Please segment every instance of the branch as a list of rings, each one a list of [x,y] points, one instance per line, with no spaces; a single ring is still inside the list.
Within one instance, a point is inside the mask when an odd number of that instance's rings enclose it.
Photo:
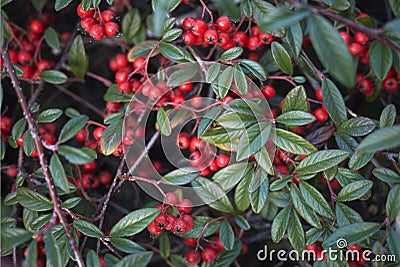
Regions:
[[[55,213],[56,213],[65,231],[67,238],[75,256],[78,266],[85,266],[84,262],[75,242],[70,228],[66,217],[64,213],[61,208],[61,203],[59,199],[51,176],[48,168],[43,146],[41,140],[36,124],[28,107],[26,99],[22,91],[22,88],[17,77],[7,49],[6,48],[6,42],[5,42],[1,49],[1,54],[3,54],[4,64],[10,76],[11,81],[19,102],[23,111],[24,116],[27,122],[38,153],[39,161],[43,171],[45,179],[53,205]]]

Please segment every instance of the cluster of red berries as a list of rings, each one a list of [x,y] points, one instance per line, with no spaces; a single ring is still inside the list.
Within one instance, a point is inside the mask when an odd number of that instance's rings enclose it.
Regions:
[[[138,73],[142,71],[144,67],[144,63],[145,59],[141,57],[135,59],[131,67],[126,57],[126,55],[122,54],[118,54],[110,60],[109,65],[110,69],[115,72],[115,81],[117,82],[119,91],[126,94],[133,93],[140,87],[141,83],[136,79],[130,76],[134,69]]]
[[[323,103],[322,106],[320,108],[316,108],[314,111],[314,115],[317,121],[321,122],[325,122],[328,118],[328,114],[324,105]],[[322,101],[323,101],[322,92],[322,88],[318,88],[315,93],[316,93],[316,96],[317,100]]]
[[[15,41],[10,43],[10,47],[8,50],[12,64],[20,64],[21,69],[24,71],[23,78],[39,80],[39,76],[42,71],[54,68],[55,64],[52,60],[41,59],[38,55],[38,52],[44,48],[44,45],[42,36],[45,30],[54,20],[53,16],[47,13],[43,13],[39,19],[35,19],[30,22],[28,26],[29,31],[25,32],[19,32],[17,28],[11,27],[12,32],[15,37]],[[62,35],[61,38],[68,38],[68,35]],[[3,63],[1,59],[1,67]]]
[[[77,8],[77,13],[80,18],[82,18],[81,23],[82,28],[91,36],[96,40],[100,40],[106,37],[111,37],[116,35],[119,30],[119,25],[114,21],[116,16],[115,12],[109,9],[102,11],[101,13],[94,9],[90,9],[85,12],[82,8],[82,4],[79,4]]]
[[[356,78],[357,82],[356,86],[357,90],[361,92],[365,96],[369,97],[373,96],[375,92],[374,85],[374,81],[369,79],[368,78],[365,74],[361,73],[357,73],[357,77]],[[399,87],[400,74],[397,73],[394,68],[391,68],[390,70],[381,84],[381,87],[389,93],[393,93],[397,91]]]
[[[366,263],[365,259],[362,257],[363,251],[362,246],[361,246],[357,244],[351,244],[353,245],[349,245],[345,248],[349,251],[359,251],[359,258],[357,259],[350,259],[349,258],[348,263],[350,267],[360,267],[361,265],[365,265]],[[317,260],[320,259],[324,261],[326,261],[326,256],[323,252],[323,248],[321,247],[321,243],[317,242],[315,242],[306,246],[306,250],[314,252]],[[355,254],[350,254],[353,255]]]
[[[186,44],[190,46],[195,45],[202,45],[205,47],[216,44],[226,50],[236,46],[244,48],[247,47],[248,50],[253,51],[261,49],[263,45],[271,44],[274,39],[274,36],[268,33],[261,33],[257,26],[253,26],[251,29],[251,33],[249,36],[244,32],[239,30],[236,26],[231,23],[230,19],[226,16],[222,16],[217,19],[215,24],[211,23],[207,24],[203,19],[185,18],[182,26],[184,31],[185,31],[182,37]],[[258,62],[259,55],[253,53],[248,55],[255,58]]]
[[[149,224],[147,228],[151,234],[160,234],[164,230],[170,230],[174,233],[179,235],[184,233],[192,229],[194,225],[194,220],[190,213],[192,210],[192,202],[187,199],[183,199],[179,201],[179,197],[173,192],[166,193],[164,204],[157,205],[156,207],[160,209],[161,213],[156,217],[154,221]]]
[[[202,153],[206,152],[205,148],[207,144],[200,138],[196,136],[191,138],[189,134],[185,132],[181,132],[178,136],[176,141],[176,145],[182,150],[190,149],[191,153],[189,157],[191,166],[197,168],[201,169],[200,175],[206,177],[211,173],[215,173],[220,169],[224,168],[229,165],[230,160],[230,155],[223,153],[218,154],[208,165],[209,166],[204,166],[206,162],[204,162],[204,158],[202,157]]]

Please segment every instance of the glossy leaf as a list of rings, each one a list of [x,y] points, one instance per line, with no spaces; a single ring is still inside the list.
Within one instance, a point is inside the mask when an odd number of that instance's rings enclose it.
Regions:
[[[380,128],[383,128],[393,126],[395,121],[396,115],[396,107],[392,104],[388,105],[383,109],[383,110],[380,117]]]
[[[283,101],[282,108],[282,113],[287,113],[285,112],[300,110],[298,111],[308,112],[308,104],[306,92],[304,87],[302,86],[298,86],[294,88],[293,88],[286,96]]]
[[[322,94],[324,101],[325,106],[328,113],[336,125],[340,126],[347,118],[346,109],[345,105],[344,100],[340,92],[334,83],[327,78],[322,81]]]
[[[137,34],[141,26],[141,15],[138,9],[135,8],[130,10],[130,11],[126,13],[122,21],[122,26],[121,24],[122,33],[126,40],[129,41]]]
[[[43,81],[53,84],[61,84],[65,83],[68,79],[68,78],[63,72],[56,70],[45,70],[41,72],[39,76],[40,76]]]
[[[55,185],[61,189],[68,194],[69,190],[68,181],[66,175],[63,164],[62,163],[57,154],[53,154],[50,161],[49,169],[53,179]]]
[[[81,35],[77,35],[74,40],[69,50],[68,57],[68,65],[70,66],[71,70],[71,71],[75,76],[80,78],[84,78],[85,75],[89,65],[89,61],[87,56]]]
[[[306,125],[315,121],[315,117],[311,114],[307,112],[306,112],[298,110],[294,111],[291,111],[284,113],[280,115],[276,118],[276,121],[283,124],[287,126],[297,126]]]
[[[287,231],[289,240],[293,247],[295,249],[299,252],[303,251],[305,246],[305,238],[303,229],[299,218],[297,214],[293,211],[290,213],[293,214],[293,215],[289,221],[288,229]]]
[[[64,145],[60,145],[62,146],[59,146],[58,153],[66,158],[70,163],[75,164],[81,164],[88,163],[92,161],[97,157],[93,150],[88,148],[84,148],[78,149],[71,146]]]
[[[314,152],[318,150],[310,143],[306,140],[300,136],[294,133],[281,129],[276,129],[276,134],[274,142],[276,146],[284,150],[285,151],[298,155],[308,155]]]
[[[279,43],[275,41],[271,44],[272,54],[273,57],[276,63],[283,72],[289,75],[293,75],[293,65],[290,57],[289,54],[283,46]]]
[[[311,154],[306,158],[299,163],[295,169],[296,172],[303,174],[308,174],[317,173],[328,169],[339,164],[339,163],[343,161],[347,158],[349,154],[345,151],[332,149],[333,150],[328,150],[318,151]]]
[[[356,181],[349,184],[344,187],[339,193],[337,197],[337,201],[345,202],[348,201],[352,201],[360,198],[366,194],[371,188],[374,182],[366,180],[362,180],[360,181]]]
[[[386,204],[386,213],[388,218],[390,222],[394,220],[397,215],[399,214],[400,210],[400,185],[396,185],[395,187],[391,188],[388,194]]]
[[[239,57],[243,52],[243,48],[239,47],[234,47],[227,50],[221,54],[221,60],[227,61],[235,59]]]
[[[371,152],[380,151],[393,148],[400,146],[400,125],[395,125],[395,126],[383,128],[376,131],[368,135],[360,144],[357,149],[358,152]]]
[[[100,145],[102,153],[107,156],[111,154],[117,149],[120,144],[122,139],[123,125],[123,121],[124,120],[120,119],[109,125],[104,131],[101,137],[100,141]]]
[[[143,267],[147,266],[151,259],[153,255],[153,252],[144,252],[142,253],[132,254],[125,257],[116,264],[115,263],[114,267],[128,267],[132,266],[139,267]]]
[[[369,56],[370,66],[372,70],[375,74],[379,80],[383,80],[386,76],[392,65],[393,59],[392,52],[389,47],[382,43],[377,41],[373,41],[369,48],[369,53],[368,51]]]
[[[173,171],[163,176],[161,180],[163,184],[179,185],[183,185],[189,183],[194,179],[199,176],[200,172],[199,170],[191,167],[188,167],[184,168],[180,168]]]
[[[346,134],[353,136],[363,136],[373,131],[376,125],[375,124],[371,119],[363,117],[357,117],[348,120],[341,124],[338,130]]]
[[[230,224],[229,224],[226,220],[221,223],[219,235],[221,242],[225,249],[230,250],[232,250],[234,245],[235,238],[233,230]]]
[[[131,236],[142,231],[144,229],[157,217],[161,210],[154,208],[142,208],[144,209],[139,209],[132,212],[125,216],[116,223],[112,228],[110,232],[110,237],[118,237]]]
[[[273,241],[273,242],[278,243],[283,237],[289,224],[290,218],[292,217],[291,214],[292,210],[290,206],[287,206],[287,207],[281,210],[275,217],[272,223],[271,228],[271,237]]]
[[[55,108],[50,108],[52,109],[48,109],[41,112],[38,117],[37,120],[39,123],[48,123],[53,122],[59,118],[62,114],[63,113],[61,109]]]
[[[76,117],[69,120],[63,127],[60,133],[59,138],[59,143],[63,143],[69,140],[75,136],[77,132],[83,128],[85,126],[89,119],[89,117],[85,115],[81,115],[81,116]]]
[[[104,237],[104,233],[95,225],[87,221],[83,220],[75,220],[73,224],[74,224],[74,228],[79,231],[83,234],[90,237],[97,238],[102,238]]]

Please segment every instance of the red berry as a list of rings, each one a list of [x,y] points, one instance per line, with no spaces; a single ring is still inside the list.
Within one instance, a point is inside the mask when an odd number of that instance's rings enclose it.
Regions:
[[[172,192],[167,192],[165,198],[165,203],[169,205],[175,206],[178,205],[179,201],[179,199],[176,193]]]
[[[161,88],[155,85],[149,88],[148,97],[150,100],[155,101],[161,97],[163,93],[162,92]]]
[[[216,159],[214,159],[209,166],[209,170],[212,172],[216,172],[220,169],[219,168],[217,164]]]
[[[115,16],[115,15],[114,11],[107,9],[108,10],[104,10],[101,14],[103,21],[107,23],[108,22],[110,22],[114,20]]]
[[[118,68],[120,69],[126,66],[128,66],[128,62],[129,63],[125,54],[117,54],[115,57],[115,61]]]
[[[188,92],[192,90],[193,88],[193,83],[189,82],[185,82],[187,83],[184,83],[178,86],[178,89],[182,92]]]
[[[119,111],[119,110],[121,106],[122,105],[118,102],[107,102],[106,105],[106,109],[111,112],[115,112]]]
[[[189,101],[191,106],[193,106],[195,108],[200,108],[202,105],[202,97],[201,97],[197,95],[193,95]]]
[[[194,221],[193,217],[188,214],[184,214],[183,213],[182,218],[186,223],[186,231],[188,231],[192,229],[194,225]]]
[[[207,24],[202,20],[200,19],[196,19],[193,24],[192,28],[191,29],[193,33],[197,36],[202,35],[206,32],[207,28]]]
[[[359,54],[362,48],[362,47],[359,43],[355,42],[348,44],[348,48],[350,52],[352,55],[356,55]]]
[[[315,117],[317,121],[321,122],[325,122],[327,120],[328,116],[327,112],[322,108],[317,108],[314,112]]]
[[[37,70],[39,73],[45,70],[50,69],[51,69],[53,64],[50,61],[42,59],[43,60],[38,61],[37,66]]]
[[[208,29],[204,34],[203,36],[204,40],[205,43],[210,44],[215,44],[217,42],[218,38],[218,34],[216,30],[212,29]]]
[[[29,26],[29,30],[30,28],[31,32],[37,35],[38,35],[42,33],[43,33],[43,32],[45,28],[45,26],[42,21],[41,21],[37,19],[36,19],[32,21],[31,22]]]
[[[260,33],[259,37],[259,41],[262,43],[267,45],[272,43],[274,39],[274,36],[268,33]]]
[[[224,32],[229,30],[231,26],[231,23],[228,17],[226,16],[221,16],[216,20],[216,24],[218,28],[218,30]]]
[[[284,175],[288,175],[290,172],[288,167],[286,166],[288,165],[283,164],[279,164],[277,165],[276,166],[277,170],[282,174]]]
[[[374,90],[373,85],[371,81],[367,79],[365,79],[358,82],[357,81],[356,87],[361,93],[369,97],[370,95],[371,97],[374,93]]]
[[[194,167],[199,167],[201,164],[201,153],[198,151],[194,151],[189,155],[190,165]]]
[[[193,245],[197,243],[197,239],[191,238],[184,238],[184,242],[188,245]]]
[[[172,214],[168,214],[167,217],[167,221],[168,221],[167,225],[165,225],[164,229],[167,230],[171,230],[173,227],[174,223],[177,218],[173,215]]]
[[[258,27],[259,26],[253,26],[252,28],[251,26],[251,31],[252,35],[258,36],[258,34],[259,36],[261,32],[260,31]]]
[[[18,62],[23,65],[30,65],[33,59],[33,58],[32,54],[26,51],[23,50],[18,53]]]
[[[316,98],[321,101],[323,100],[322,92],[322,88],[318,88],[316,91]]]
[[[6,116],[1,116],[0,119],[0,128],[2,133],[10,133],[12,128],[12,119],[10,117]]]
[[[145,65],[145,59],[143,57],[140,57],[136,58],[133,62],[133,68],[137,71],[142,71],[144,69]]]
[[[93,162],[83,164],[83,168],[84,170],[90,172],[88,171],[92,171],[96,169],[97,168],[97,164],[96,161],[91,161]]]
[[[227,47],[231,45],[234,46],[235,44],[232,40],[230,36],[231,35],[223,32],[219,32],[221,33],[218,33],[218,39],[217,41],[219,46],[223,47],[226,51],[227,49]]]
[[[187,213],[187,214],[191,212],[193,206],[191,201],[188,199],[183,199],[179,202],[178,207],[178,211],[182,213]]]
[[[292,182],[296,184],[297,185],[299,185],[300,181],[297,177],[293,177],[292,180]]]
[[[118,90],[123,93],[127,94],[131,92],[133,88],[131,83],[127,81],[123,82],[118,84]]]
[[[198,137],[193,137],[191,140],[190,146],[190,150],[192,151],[199,150],[204,147],[205,143]]]
[[[249,37],[247,43],[247,48],[252,51],[256,50],[260,47],[261,43],[258,36],[254,35],[253,35]]]
[[[222,243],[220,238],[219,236],[216,240],[216,243],[218,250],[225,250],[225,248]]]
[[[16,50],[10,49],[8,50],[11,60],[12,63],[15,64],[18,62],[18,52],[14,51]]]
[[[95,19],[92,18],[94,17],[87,17],[83,19],[82,20],[80,23],[83,29],[87,32],[89,32],[90,28],[97,23]]]
[[[207,247],[207,248],[204,249],[202,253],[202,258],[204,262],[208,263],[214,261],[214,259],[215,259],[217,255],[217,251],[215,249]]]
[[[195,35],[190,31],[185,32],[182,36],[182,37],[184,41],[188,46],[193,46],[191,45],[195,44],[197,38],[196,35]]]
[[[388,92],[392,92],[390,93],[397,91],[398,87],[398,83],[397,79],[393,78],[387,78],[383,80],[382,87]]]
[[[110,37],[114,36],[118,31],[119,29],[119,25],[117,23],[113,22],[107,22],[104,27],[105,31],[105,34]]]
[[[195,20],[192,18],[185,18],[183,21],[182,27],[184,28],[182,29],[186,31],[191,30],[192,26],[193,28],[194,22]]]
[[[351,37],[349,33],[342,31],[343,32],[339,32],[339,33],[343,39],[346,45],[348,45],[350,43],[351,39]]]
[[[115,73],[115,79],[118,84],[123,82],[127,81],[127,80],[129,73],[125,71],[119,71]]]
[[[98,127],[94,130],[93,135],[93,136],[97,141],[100,140],[105,129],[105,128],[102,127]]]
[[[87,10],[89,11],[83,11],[82,6],[80,3],[77,8],[77,13],[79,17],[84,18],[93,16],[94,12],[94,10],[92,9]]]
[[[158,228],[163,229],[168,223],[168,218],[166,214],[164,213],[160,213],[156,218],[155,220],[154,220]]]
[[[6,174],[11,177],[16,177],[18,172],[16,166],[14,165],[10,165],[6,170]]]
[[[219,168],[223,168],[227,166],[228,165],[230,160],[230,156],[227,154],[222,153],[218,155],[216,159],[216,162]]]
[[[112,180],[112,175],[110,171],[108,171],[104,170],[106,171],[101,171],[99,175],[99,179],[102,184],[109,184]]]
[[[345,248],[347,248],[347,250],[357,251],[363,248],[361,247],[363,246],[361,246],[357,244],[351,244],[353,245],[349,245]]]
[[[190,144],[190,138],[188,134],[183,132],[179,134],[177,138],[177,146],[181,149],[185,149],[189,148]]]
[[[367,42],[369,37],[365,34],[362,32],[356,32],[354,35],[354,41],[362,45],[363,45]]]
[[[263,87],[262,92],[265,98],[269,99],[273,97],[275,94],[275,89],[274,87],[270,85],[267,85]]]
[[[162,229],[158,228],[155,222],[155,221],[151,222],[147,227],[148,231],[152,234],[160,234],[162,231]]]
[[[98,187],[99,183],[99,182],[94,176],[92,173],[84,173],[83,175],[82,173],[82,178],[83,188],[85,189]]]
[[[196,265],[200,262],[201,258],[201,256],[200,252],[199,252],[194,249],[191,249],[186,252],[184,257],[187,263],[187,264],[192,265]]]
[[[186,232],[186,228],[187,228],[185,220],[184,220],[181,218],[177,218],[174,222],[172,227],[172,231],[176,234],[184,234],[182,233]]]
[[[314,252],[318,250],[319,248],[319,246],[317,242],[316,242],[306,245],[305,249],[308,251],[314,251]]]
[[[244,47],[246,46],[248,38],[246,34],[242,31],[239,31],[234,34],[232,39],[237,46]]]
[[[101,40],[104,36],[104,26],[100,24],[94,24],[94,25],[90,27],[89,34],[96,40]]]

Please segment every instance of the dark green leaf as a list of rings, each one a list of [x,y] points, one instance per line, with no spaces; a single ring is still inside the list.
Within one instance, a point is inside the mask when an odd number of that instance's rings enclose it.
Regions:
[[[131,266],[140,267],[144,267],[148,265],[153,254],[153,252],[142,252],[144,253],[140,253],[129,255],[125,257],[120,261],[116,264],[115,263],[114,267],[133,267]]]
[[[182,49],[177,46],[172,44],[168,43],[161,42],[159,46],[159,50],[163,56],[175,62],[182,62],[182,60],[184,60],[183,62],[185,62],[184,57],[185,59],[185,55]]]
[[[145,250],[143,247],[131,240],[127,238],[119,238],[113,237],[112,239],[111,237],[110,243],[116,248],[124,252],[129,253],[135,253],[144,252]]]
[[[393,126],[395,121],[396,115],[396,107],[392,104],[388,105],[383,109],[383,110],[380,117],[380,128],[383,128]]]
[[[29,156],[32,154],[35,149],[35,146],[33,138],[30,131],[26,131],[24,135],[23,142],[23,149],[26,155]]]
[[[288,236],[289,240],[293,247],[295,249],[299,252],[303,251],[305,246],[305,238],[303,228],[301,224],[300,220],[296,212],[292,211],[291,214],[294,214],[293,215],[289,221],[288,230]]]
[[[22,266],[24,267],[28,267],[32,266],[32,263],[36,263],[37,261],[37,253],[38,255],[37,248],[37,242],[36,240],[32,240],[29,245],[28,247],[28,251],[26,256],[23,262],[22,261]],[[3,252],[3,247],[2,250]]]
[[[108,102],[130,102],[132,99],[132,95],[123,93],[118,90],[118,85],[116,84],[112,84],[107,90],[104,96],[104,100]]]
[[[142,208],[144,209],[139,209],[132,212],[125,216],[121,219],[113,226],[110,232],[110,237],[118,237],[131,236],[142,231],[144,229],[157,217],[161,210],[154,208]]]
[[[135,45],[128,53],[128,60],[132,62],[133,61],[137,58],[139,57],[143,57],[148,55],[155,45],[157,45],[157,41],[153,40],[146,40]],[[155,56],[158,52],[155,51],[151,56]]]
[[[199,170],[191,167],[183,167],[185,168],[180,168],[173,171],[163,176],[161,180],[164,184],[178,185],[182,185],[186,184],[190,182],[194,179],[199,176],[200,172]]]
[[[245,95],[248,93],[248,84],[246,78],[247,78],[243,72],[239,65],[235,65],[234,80],[236,87],[240,94]]]
[[[259,167],[260,167],[266,172],[269,174],[274,175],[274,170],[272,167],[272,159],[271,159],[273,156],[269,154],[266,148],[262,146],[261,150],[254,154],[256,161],[257,162]]]
[[[99,257],[94,250],[91,249],[87,252],[86,257],[86,266],[89,267],[96,267],[100,266],[100,261]]]
[[[237,208],[241,211],[243,211],[247,209],[250,205],[250,197],[249,186],[251,181],[254,174],[254,172],[250,171],[240,182],[236,188],[235,190],[234,199],[235,204]]]
[[[26,127],[26,120],[25,118],[21,118],[13,125],[12,132],[12,136],[14,140],[16,140],[20,138]]]
[[[291,111],[300,110],[298,111],[308,112],[308,103],[305,88],[301,85],[292,89],[286,96],[283,101],[282,108],[282,113],[285,113]]]
[[[164,107],[160,107],[157,113],[157,122],[160,130],[163,135],[168,136],[171,134],[171,124],[169,119],[168,116],[163,108]]]
[[[69,209],[73,208],[81,202],[81,197],[73,197],[69,198],[62,203],[62,207],[64,208],[68,208]]]
[[[370,46],[368,54],[369,54],[370,67],[375,74],[379,80],[383,80],[386,76],[392,65],[393,59],[392,52],[390,48],[386,45],[382,43],[374,40]]]
[[[208,179],[201,177],[199,177],[191,183],[197,195],[211,207],[217,210],[224,212],[229,213],[233,212],[233,207],[231,203],[225,193],[216,183],[211,181]]]
[[[299,23],[295,23],[297,24],[294,24],[287,29],[286,36],[288,43],[292,50],[294,54],[298,57],[301,51],[303,39],[303,35],[302,31],[301,26]]]
[[[247,220],[242,216],[240,215],[236,215],[233,219],[233,220],[237,226],[242,229],[247,231],[250,230],[251,227]]]
[[[387,244],[391,253],[395,255],[397,260],[396,260],[398,263],[400,256],[400,240],[398,234],[393,228],[389,226],[386,230]]]
[[[317,15],[312,15],[308,21],[309,23],[311,40],[317,55],[324,67],[328,69],[329,73],[344,85],[349,88],[353,87],[355,83],[355,69],[353,63],[353,59],[347,47],[342,38],[328,20],[321,16]],[[324,96],[324,103],[330,103]]]
[[[277,8],[274,8],[269,11],[267,16],[263,16],[259,25],[260,30],[264,32],[269,32],[277,30],[288,27],[302,20],[307,17],[311,14],[309,10],[304,9],[300,9],[295,12],[291,11],[285,6],[281,6]]]
[[[232,250],[225,250],[220,252],[215,260],[213,264],[213,267],[221,267],[232,266],[232,264],[239,255],[242,247],[242,243],[237,239],[234,244],[234,246]]]
[[[292,210],[290,206],[287,206],[287,207],[283,209],[277,214],[272,223],[271,228],[271,237],[273,241],[273,242],[278,243],[283,237],[289,224],[290,218],[292,217],[291,214]]]
[[[61,84],[65,83],[68,79],[68,78],[65,74],[60,71],[54,70],[45,70],[41,72],[39,76],[40,76],[43,81],[53,84]]]
[[[218,85],[219,91],[217,92],[219,97],[222,99],[226,96],[231,87],[233,79],[233,76],[235,69],[231,67],[227,67],[221,74],[218,78]]]
[[[2,225],[0,238],[1,236],[1,249],[2,253],[10,250],[14,247],[16,247],[25,242],[31,239],[33,234],[30,232],[24,229],[20,228],[13,228],[3,227],[3,223]]]
[[[70,163],[75,164],[81,164],[88,163],[96,159],[96,153],[90,153],[94,151],[92,150],[87,150],[87,148],[78,149],[71,146],[64,145],[60,145],[62,146],[59,146],[58,153],[66,158]]]
[[[315,117],[312,115],[310,113],[298,110],[293,110],[295,111],[290,111],[282,114],[277,117],[276,121],[283,124],[287,126],[297,126],[306,125],[315,121]]]
[[[391,183],[400,183],[400,175],[394,171],[390,169],[386,168],[375,168],[372,173],[373,173],[373,175],[379,179],[384,182]]]
[[[397,215],[399,214],[400,210],[400,185],[397,185],[391,189],[390,190],[387,197],[386,208],[386,213],[388,218],[390,222],[394,220]]]
[[[274,142],[276,146],[284,150],[285,151],[298,155],[308,155],[314,152],[318,150],[310,143],[306,140],[300,136],[294,133],[281,129],[276,129],[276,134]]]
[[[346,134],[353,136],[362,136],[367,134],[374,130],[375,126],[375,124],[371,119],[363,117],[357,117],[348,120],[341,124],[338,130]]]
[[[64,8],[68,6],[72,1],[73,0],[56,0],[55,3],[55,10],[58,11],[59,11]]]
[[[140,28],[141,24],[141,15],[138,9],[134,8],[125,14],[124,19],[123,17],[121,28],[122,26],[122,33],[127,41],[130,41],[138,32]]]
[[[63,164],[56,153],[54,153],[51,158],[49,168],[51,174],[54,182],[56,186],[63,190],[64,192],[68,193],[69,191],[68,181],[66,175]]]
[[[95,225],[87,221],[78,219],[80,220],[75,220],[73,224],[74,224],[75,229],[87,236],[95,238],[102,238],[105,236],[103,232]]]
[[[329,79],[327,78],[322,81],[322,93],[324,101],[325,106],[328,113],[336,125],[340,126],[347,119],[346,110],[345,104],[342,96],[340,92],[334,83]]]
[[[52,203],[49,199],[42,195],[27,188],[19,188],[17,192],[17,199],[20,205],[24,207],[25,208],[30,209],[36,211],[43,211],[50,210],[54,207]]]
[[[345,151],[332,149],[333,150],[328,150],[318,151],[311,154],[306,158],[299,163],[295,169],[296,172],[303,174],[308,174],[317,173],[328,169],[332,167],[337,165],[348,157],[349,153]]]
[[[246,129],[245,133],[241,136],[239,141],[238,146],[236,158],[237,162],[247,158],[260,150],[265,144],[270,136],[271,129],[271,125],[266,122],[260,122]]]
[[[246,59],[242,59],[238,62],[247,69],[255,76],[259,79],[263,81],[267,79],[266,78],[267,74],[262,66],[257,62],[250,60]]]
[[[238,58],[243,52],[243,48],[239,47],[235,47],[231,48],[222,53],[220,58],[225,61],[229,61]]]
[[[333,219],[334,219],[334,213],[333,213],[331,208],[323,196],[318,190],[308,183],[306,182],[300,181],[300,191],[303,198],[306,204],[316,212],[321,215],[328,218]]]
[[[31,0],[31,2],[35,8],[40,14],[47,3],[49,1],[47,0]],[[3,1],[6,2],[8,1]]]
[[[71,71],[75,76],[80,78],[84,78],[85,75],[88,68],[89,63],[81,35],[77,35],[71,45],[68,55],[68,65],[70,66],[71,70]]]
[[[52,232],[53,231],[48,231],[45,236],[44,240],[46,252],[46,265],[48,266],[61,267],[63,266],[62,261],[62,257],[59,244],[56,240]]]
[[[293,183],[290,188],[290,194],[295,208],[302,218],[314,227],[319,228],[321,228],[321,224],[318,217],[314,211],[314,210],[309,207],[303,197],[298,188]]]
[[[184,68],[176,70],[170,74],[168,78],[167,85],[171,87],[175,87],[189,81],[197,74],[197,65],[191,64],[186,64]]]
[[[83,128],[85,126],[89,119],[89,117],[85,115],[80,115],[82,116],[75,117],[69,120],[63,127],[60,133],[59,138],[59,143],[63,143],[69,140],[75,136],[77,132]]]
[[[160,255],[164,258],[168,258],[170,254],[170,242],[168,236],[169,235],[165,232],[164,232],[160,234],[159,239]]]
[[[268,194],[269,181],[268,179],[264,179],[264,180],[256,190],[252,192],[250,192],[250,201],[253,211],[257,214],[261,212],[265,205],[267,200]]]
[[[380,225],[378,223],[364,222],[359,222],[361,223],[356,223],[340,227],[331,234],[323,243],[323,247],[331,247],[336,248],[339,239],[343,239],[346,240],[348,245],[353,244],[357,244],[361,241],[366,239],[380,229]]]
[[[393,148],[400,146],[400,125],[395,125],[395,126],[383,128],[376,131],[368,135],[360,144],[357,149],[358,152],[371,152],[380,151]]]
[[[360,181],[356,181],[349,184],[342,188],[337,197],[337,201],[345,202],[348,201],[352,201],[360,198],[366,194],[371,188],[373,184],[373,182],[366,180],[362,180]]]
[[[272,53],[274,60],[282,71],[288,75],[292,75],[293,73],[293,65],[290,57],[288,53],[284,47],[279,43],[275,41],[271,44]]]
[[[63,112],[61,109],[55,108],[50,108],[52,109],[48,109],[41,112],[38,117],[37,120],[39,123],[48,123],[52,122],[56,120],[61,116]]]
[[[338,224],[341,226],[347,225],[358,222],[362,222],[363,220],[360,214],[343,203],[339,202],[336,205],[336,216]]]
[[[59,39],[57,33],[54,29],[55,28],[50,27],[45,30],[44,35],[46,43],[52,48],[54,49],[58,49],[60,48],[60,44]]]
[[[230,250],[232,250],[234,245],[235,238],[233,230],[230,224],[225,220],[224,220],[221,225],[220,228],[220,234],[219,232],[221,242],[225,249]]]
[[[102,135],[100,140],[100,144],[101,150],[104,155],[110,155],[117,149],[120,144],[122,139],[123,125],[123,120],[119,119],[108,126],[104,131]]]
[[[180,235],[184,238],[198,238],[206,224],[208,225],[205,229],[203,236],[205,237],[209,236],[213,234],[219,229],[221,222],[222,221],[219,221],[209,222],[214,218],[201,216],[196,216],[194,219],[194,227],[190,230]]]
[[[221,64],[217,63],[212,63],[214,64],[210,64],[207,70],[206,75],[206,82],[209,83],[213,82],[218,76],[220,72],[220,68]]]
[[[355,152],[351,157],[348,164],[351,170],[358,170],[360,169],[369,163],[369,162],[374,155],[374,153],[361,153]]]

